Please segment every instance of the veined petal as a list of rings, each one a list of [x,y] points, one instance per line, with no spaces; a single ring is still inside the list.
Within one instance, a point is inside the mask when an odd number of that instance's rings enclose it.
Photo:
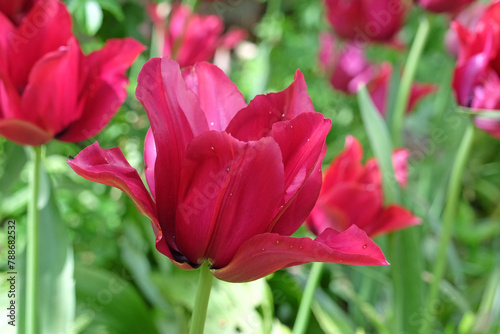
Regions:
[[[195,138],[187,149],[187,163],[183,169],[179,194],[179,204],[175,228],[176,242],[180,252],[193,262],[199,264],[206,260],[211,261],[214,266],[222,267],[227,264],[244,241],[257,234],[266,232],[276,210],[283,202],[284,173],[279,146],[272,138],[264,138],[255,142],[241,142],[224,132],[210,131]]]
[[[200,108],[197,96],[187,87],[185,82],[182,78],[179,66],[174,60],[154,58],[146,62],[139,74],[136,95],[148,114],[155,143],[157,155],[155,165],[155,200],[162,205],[158,207],[158,217],[164,236],[171,246],[176,244],[173,240],[175,220],[181,167],[185,159],[185,153],[188,143],[197,135],[209,129],[205,116]]]
[[[22,22],[15,33],[10,36],[9,62],[16,65],[15,67],[11,65],[10,71],[10,75],[16,87],[22,87],[26,86],[29,74],[32,68],[44,55],[57,49],[62,46],[67,45],[68,41],[73,35],[71,29],[71,19],[64,3],[56,0],[42,0],[36,2],[31,10]]]
[[[321,164],[326,150],[325,140],[331,126],[331,121],[319,113],[303,113],[289,121],[274,123],[271,135],[279,145],[282,153],[285,170],[285,205],[276,216],[275,221],[268,232],[290,235],[300,227],[312,209],[320,192],[322,180]]]
[[[295,74],[294,82],[286,89],[277,93],[271,93],[264,95],[259,95],[254,98],[247,107],[238,112],[229,124],[226,131],[236,138],[244,141],[257,140],[269,134],[274,123],[282,121],[290,120],[302,113],[307,112],[314,112],[314,108],[307,92],[307,86],[305,82],[303,74],[298,69]]]
[[[106,149],[102,149],[97,141],[83,150],[73,159],[67,161],[70,166],[77,174],[90,181],[99,183],[115,187],[121,190],[131,198],[136,206],[140,213],[147,217],[158,227],[158,223],[155,204],[151,198],[137,172],[128,162],[119,148]]]
[[[255,236],[244,243],[238,250],[231,262],[225,267],[213,271],[214,275],[221,280],[232,282],[242,282],[251,281],[265,276],[275,271],[285,268],[310,262],[331,262],[356,265],[387,265],[388,263],[379,247],[361,230],[354,225],[340,234],[329,228],[314,240],[307,238],[295,238],[272,233],[267,233]]]
[[[224,72],[214,65],[205,62],[201,62],[191,67],[186,68],[182,74],[187,85],[198,97],[200,101],[200,106],[206,117],[210,130],[222,131],[225,130],[229,123],[239,110],[243,109],[247,106],[243,97],[234,83],[231,82]]]

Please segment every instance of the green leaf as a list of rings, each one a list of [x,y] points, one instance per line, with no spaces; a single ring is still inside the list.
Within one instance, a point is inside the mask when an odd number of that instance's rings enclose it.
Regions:
[[[3,169],[0,173],[0,196],[5,197],[11,187],[19,178],[21,172],[27,160],[27,156],[23,147],[7,140],[4,144],[5,164]]]
[[[37,312],[39,333],[43,334],[64,333],[71,332],[74,323],[75,305],[75,291],[73,274],[74,270],[74,261],[73,252],[66,225],[60,216],[50,179],[42,167],[40,171],[39,210],[40,233],[39,237],[38,300]],[[26,275],[25,260],[25,254],[21,254],[18,261],[19,275],[19,308],[18,319],[25,319],[25,310],[24,306],[25,294],[25,279]],[[24,333],[24,321],[21,320],[18,324],[19,333]]]
[[[367,91],[365,85],[358,90],[358,101],[364,126],[369,137],[371,146],[377,159],[382,175],[382,179],[385,201],[386,204],[397,202],[400,196],[399,186],[396,181],[392,162],[392,142],[385,121],[375,107]]]
[[[90,325],[81,332],[90,334],[100,331],[117,334],[142,333],[154,334],[158,332],[154,322],[154,318],[143,300],[129,280],[131,279],[124,268],[113,272],[113,273],[95,268],[82,266],[77,266],[75,272],[77,304],[77,315],[78,319],[86,318]]]

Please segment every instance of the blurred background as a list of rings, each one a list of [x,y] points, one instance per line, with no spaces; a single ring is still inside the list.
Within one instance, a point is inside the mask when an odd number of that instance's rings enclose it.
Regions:
[[[86,53],[102,47],[107,39],[131,36],[148,47],[128,72],[130,80],[127,100],[108,126],[96,138],[75,144],[53,141],[46,146],[42,190],[45,207],[41,213],[42,261],[62,267],[57,277],[43,276],[55,285],[65,287],[67,294],[55,295],[49,290],[44,292],[56,308],[68,311],[39,310],[48,328],[55,328],[51,333],[125,334],[132,333],[186,333],[195,295],[198,272],[181,271],[155,249],[154,236],[150,222],[138,213],[131,200],[117,189],[86,181],[71,170],[65,161],[96,140],[102,148],[120,147],[131,165],[143,172],[143,142],[149,123],[144,110],[135,97],[136,77],[144,62],[157,54],[152,21],[147,9],[151,2],[144,0],[69,0],[65,1],[73,18],[73,30]],[[221,0],[199,3],[196,12],[203,14],[214,14],[223,18],[226,30],[242,27],[249,36],[232,50],[217,51],[214,61],[226,71],[249,102],[257,94],[282,90],[291,83],[297,68],[304,73],[309,93],[316,110],[332,120],[332,129],[327,139],[328,148],[324,163],[328,164],[343,148],[346,135],[355,135],[363,144],[366,158],[373,156],[361,119],[356,98],[333,89],[318,59],[320,33],[331,30],[327,21],[323,2],[319,0]],[[457,112],[450,83],[455,61],[444,48],[444,37],[449,27],[449,16],[428,14],[418,7],[412,7],[398,36],[402,48],[371,44],[366,47],[367,58],[374,62],[390,61],[396,74],[401,73],[407,54],[405,46],[411,44],[421,17],[427,14],[433,29],[417,69],[416,81],[437,84],[437,92],[422,99],[405,120],[404,146],[411,150],[409,184],[404,193],[404,204],[424,221],[417,228],[423,242],[414,250],[421,253],[424,264],[423,281],[428,283],[440,231],[440,219],[445,199],[446,181],[464,129],[466,116]],[[500,142],[476,130],[473,151],[467,164],[451,246],[448,253],[448,268],[435,309],[439,321],[436,333],[499,333],[500,326]],[[362,267],[328,264],[316,293],[308,333],[391,333],[393,288],[388,267]],[[277,272],[253,283],[237,284],[216,281],[209,305],[206,333],[288,333],[294,322],[310,265],[304,265]],[[30,150],[0,138],[0,253],[6,254],[7,220],[16,220],[18,265],[21,273],[25,238]],[[0,305],[7,305],[6,264],[2,256],[0,280]],[[2,314],[0,322],[0,333],[15,333]],[[375,241],[386,251],[387,241],[381,236]],[[296,236],[312,236],[305,228],[300,228]],[[423,311],[411,321],[424,323]],[[70,297],[74,285],[76,298]]]

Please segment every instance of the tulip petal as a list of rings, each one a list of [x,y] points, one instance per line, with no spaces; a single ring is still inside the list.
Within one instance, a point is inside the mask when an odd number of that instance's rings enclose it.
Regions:
[[[156,198],[155,193],[155,179],[154,172],[157,153],[156,151],[156,147],[153,134],[150,127],[145,137],[144,152],[145,174],[147,183],[149,187],[151,193],[154,199]]]
[[[109,40],[103,48],[90,54],[82,59],[82,70],[86,72],[81,79],[82,85],[78,90],[84,92],[80,98],[80,108],[82,108],[82,113],[80,117],[69,125],[63,132],[57,135],[57,139],[69,142],[76,142],[85,140],[95,135],[105,127],[126,99],[127,93],[125,87],[128,83],[128,79],[125,73],[127,69],[144,49],[140,43],[131,38],[115,39]]]
[[[347,136],[345,142],[345,147],[342,153],[340,154],[332,161],[325,174],[322,189],[327,191],[333,188],[338,184],[345,182],[356,182],[365,170],[361,164],[363,155],[363,148],[357,139],[352,136]]]
[[[19,119],[13,118],[9,118],[5,119],[0,119],[0,135],[8,139],[21,145],[28,145],[37,146],[45,144],[49,142],[52,138],[52,134],[45,131],[34,124],[30,122]]]
[[[303,74],[298,69],[295,74],[294,82],[287,88],[280,92],[256,96],[247,107],[238,112],[229,124],[226,131],[236,138],[244,141],[257,140],[267,135],[271,132],[273,124],[280,121],[290,120],[302,113],[307,112],[314,112],[314,108],[307,92],[307,86],[305,82]]]
[[[76,40],[72,40],[67,47],[63,47],[56,51],[46,54],[33,68],[30,73],[28,84],[22,96],[22,107],[23,119],[30,121],[40,127],[54,135],[61,131],[69,124],[81,116],[81,110],[77,110],[78,88],[78,68],[81,52],[77,44]]]
[[[0,35],[0,72],[8,73],[9,69],[8,57],[12,36],[15,36],[15,27],[7,17],[0,11],[0,31],[2,32]]]
[[[29,74],[34,65],[46,54],[55,50],[62,46],[67,45],[69,39],[73,36],[71,28],[71,19],[64,3],[56,0],[45,0],[35,2],[34,6],[20,25],[15,34],[11,36],[10,50],[9,51],[10,64],[15,64],[15,71],[12,65],[10,75],[16,87],[22,87],[26,86]]]
[[[421,219],[413,215],[410,211],[403,207],[398,205],[391,205],[383,210],[373,222],[371,222],[370,227],[373,229],[369,231],[365,229],[366,232],[373,238],[383,234],[403,229],[410,226],[417,225],[421,223]]]
[[[201,62],[191,67],[186,68],[182,74],[187,85],[198,97],[200,101],[200,106],[205,114],[210,130],[214,130],[221,131],[225,130],[231,120],[236,114],[240,110],[247,106],[243,97],[234,83],[231,82],[224,72],[214,65],[205,62]]]
[[[175,55],[174,53],[173,58],[178,60],[180,66],[183,67],[189,66],[201,61],[208,60],[212,58],[218,45],[218,40],[224,29],[224,25],[221,19],[215,15],[202,16],[197,15],[190,16],[183,32],[181,43],[176,51],[174,48]],[[174,42],[178,43],[179,39]]]
[[[388,263],[379,247],[360,229],[353,225],[345,231],[340,233],[330,229],[325,230],[321,235],[314,240],[307,238],[295,238],[272,233],[267,233],[255,236],[244,243],[237,252],[232,260],[227,266],[213,271],[214,275],[221,280],[232,282],[242,282],[251,281],[265,276],[275,271],[285,268],[310,262],[331,262],[356,265],[387,265]]]
[[[12,83],[8,77],[0,69],[0,119],[5,118],[18,118],[22,117],[21,108],[21,98],[17,90]]]
[[[178,190],[182,164],[185,158],[185,153],[188,143],[197,135],[208,130],[206,118],[199,106],[198,98],[187,86],[181,75],[179,66],[174,60],[154,58],[146,62],[139,74],[136,95],[148,114],[150,121],[156,147],[157,156],[155,166],[155,200],[163,205],[158,207],[158,218],[165,237],[170,245],[176,245],[173,240],[175,219],[177,204]]]
[[[207,259],[215,265],[221,267],[226,265],[243,242],[254,235],[266,232],[275,212],[275,208],[283,204],[284,171],[279,145],[271,138],[266,138],[253,142],[241,142],[224,132],[210,131],[195,138],[187,149],[187,162],[183,170],[179,193],[179,206],[175,228],[176,242],[180,252],[194,263],[201,263]]]
[[[120,189],[132,199],[140,213],[147,217],[158,227],[158,224],[155,204],[146,189],[138,173],[128,162],[119,148],[102,149],[97,141],[83,150],[73,159],[67,161],[70,166],[77,174],[90,181],[108,185]]]
[[[373,221],[381,211],[383,206],[383,199],[382,190],[379,186],[368,184],[345,183],[337,185],[327,193],[323,194],[318,204],[325,213],[329,219],[329,227],[341,232],[354,224],[365,231],[368,235],[372,236]]]
[[[290,121],[275,123],[271,135],[279,145],[282,153],[285,170],[285,204],[276,217],[269,231],[285,235],[291,235],[301,226],[314,206],[321,188],[322,178],[321,164],[326,150],[325,140],[331,126],[331,121],[324,118],[322,114],[316,113],[302,113]]]

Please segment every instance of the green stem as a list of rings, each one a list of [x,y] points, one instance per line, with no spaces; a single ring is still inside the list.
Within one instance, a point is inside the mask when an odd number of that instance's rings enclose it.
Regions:
[[[393,143],[396,147],[401,145],[402,129],[404,117],[407,108],[411,90],[411,88],[419,61],[430,31],[430,24],[427,18],[423,17],[421,20],[417,33],[411,47],[405,67],[397,97],[393,114],[392,133]]]
[[[315,291],[317,287],[324,267],[324,263],[318,262],[313,263],[306,285],[301,302],[299,308],[297,316],[293,329],[293,334],[302,334],[306,332],[307,327],[310,315],[311,306]]]
[[[200,276],[196,298],[192,316],[191,321],[191,326],[189,334],[199,334],[203,333],[204,329],[208,303],[210,295],[213,279],[214,276],[212,274],[208,263],[204,263],[201,267]]]
[[[469,154],[470,153],[473,141],[474,125],[470,121],[462,140],[454,162],[448,187],[447,200],[446,206],[444,210],[441,235],[436,259],[433,272],[433,277],[430,289],[425,312],[425,317],[429,322],[425,333],[430,333],[432,328],[434,319],[433,308],[438,301],[439,287],[443,277],[446,266],[447,250],[451,240],[452,232],[460,195],[462,177]]]
[[[183,0],[182,3],[189,6],[194,10],[196,8],[198,0]]]
[[[36,312],[38,303],[37,299],[38,293],[37,284],[39,261],[38,255],[39,241],[39,218],[38,205],[39,183],[39,172],[41,161],[41,156],[42,146],[34,147],[32,178],[31,181],[31,197],[29,201],[28,213],[27,236],[27,258],[26,301],[26,333],[30,334],[34,334],[38,333]]]

